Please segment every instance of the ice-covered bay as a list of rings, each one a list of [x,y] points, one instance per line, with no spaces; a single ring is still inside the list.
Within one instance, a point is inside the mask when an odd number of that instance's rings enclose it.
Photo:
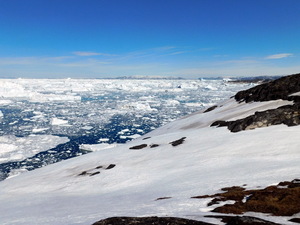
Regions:
[[[31,169],[79,155],[82,147],[89,151],[102,149],[104,145],[97,147],[90,147],[89,144],[103,144],[107,145],[119,143],[124,143],[148,132],[164,124],[213,104],[234,95],[239,90],[248,88],[254,84],[231,83],[223,79],[209,80],[149,80],[95,79],[91,80],[87,79],[0,79],[0,164],[0,171],[8,173],[13,169]],[[48,153],[32,156],[48,149]],[[54,146],[67,142],[58,149]],[[6,163],[19,160],[19,163]]]

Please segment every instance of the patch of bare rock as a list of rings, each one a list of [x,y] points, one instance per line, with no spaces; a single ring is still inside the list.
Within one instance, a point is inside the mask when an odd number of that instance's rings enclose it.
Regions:
[[[217,105],[213,105],[215,106],[212,106],[206,109],[203,113],[206,113],[212,111],[216,108],[217,108]]]
[[[133,146],[128,149],[135,150],[139,150],[144,148],[147,147],[147,144],[140,144],[142,145]]]
[[[183,137],[179,139],[171,142],[168,144],[171,144],[173,146],[177,146],[181,144],[185,141],[186,137]]]
[[[79,174],[77,175],[80,176],[93,176],[97,175],[101,173],[100,171],[103,170],[109,170],[115,167],[117,165],[113,164],[109,164],[108,166],[103,166],[101,165],[96,167],[89,170],[83,171]]]
[[[220,189],[224,192],[211,195],[199,196],[195,196],[191,198],[213,198],[208,205],[209,206],[222,202],[232,200],[236,202],[233,204],[226,204],[222,206],[216,208],[212,211],[215,212],[229,214],[241,214],[247,212],[255,212],[266,213],[271,214],[275,216],[292,216],[300,212],[300,179],[294,179],[296,180],[281,182],[275,186],[270,186],[263,189],[251,190],[245,190],[245,188],[236,186]]]
[[[185,141],[186,137],[182,137],[182,138],[176,140],[169,143],[170,144],[174,147],[180,145]],[[128,148],[131,150],[139,150],[147,147],[149,145],[145,144],[139,144],[141,145],[138,145],[134,146]],[[150,144],[149,147],[151,148],[155,148],[159,146],[159,144]]]
[[[173,197],[159,197],[161,198],[157,198],[156,201],[161,200],[171,199]]]

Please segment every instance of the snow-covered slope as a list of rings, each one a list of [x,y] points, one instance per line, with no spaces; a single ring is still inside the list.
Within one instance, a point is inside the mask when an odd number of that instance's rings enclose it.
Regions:
[[[300,142],[300,126],[287,126],[282,124],[241,131],[232,133],[226,126],[220,127],[210,125],[216,121],[235,121],[252,115],[256,112],[294,104],[294,100],[288,99],[275,99],[270,101],[254,102],[238,102],[233,98],[218,105],[213,110],[198,112],[168,124],[126,144],[113,148],[109,148],[51,165],[0,182],[0,224],[6,225],[11,224],[52,224],[56,225],[75,224],[91,224],[101,219],[116,216],[174,216],[204,221],[216,224],[222,224],[218,219],[203,217],[217,214],[210,211],[220,205],[206,206],[211,198],[194,199],[193,196],[210,195],[220,192],[220,188],[235,186],[243,186],[247,189],[256,189],[299,177],[300,167],[300,154],[299,150]],[[277,217],[270,215],[252,212],[247,214],[284,224],[294,224],[288,221],[291,217]]]

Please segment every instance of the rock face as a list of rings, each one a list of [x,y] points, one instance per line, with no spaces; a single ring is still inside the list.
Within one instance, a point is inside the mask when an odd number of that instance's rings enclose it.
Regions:
[[[238,132],[244,130],[248,130],[257,128],[261,127],[265,127],[273,125],[284,124],[288,126],[294,126],[300,124],[300,104],[296,104],[292,105],[288,105],[280,107],[276,109],[268,110],[261,112],[257,112],[253,115],[249,116],[245,118],[234,121],[216,121],[210,126],[219,126],[217,127],[227,126],[230,131],[234,132]]]
[[[242,91],[238,92],[235,96],[236,101],[242,102],[241,101],[249,102],[256,101],[266,101],[282,99],[285,100],[293,100],[299,102],[300,98],[296,97],[288,96],[296,92],[300,92],[300,74],[293,74],[295,75],[286,76],[273,81],[256,86],[247,90]]]
[[[268,110],[256,113],[245,118],[234,121],[216,121],[210,125],[213,126],[227,126],[230,131],[235,132],[269,126],[273,125],[284,124],[288,126],[294,126],[300,124],[300,95],[291,95],[295,93],[300,92],[300,74],[297,74],[288,76],[276,80],[256,86],[247,90],[238,92],[234,97],[236,101],[241,102],[266,101],[277,100],[279,99],[292,101],[295,103],[292,105],[288,105],[282,106],[276,109]]]
[[[92,225],[211,225],[213,224],[198,221],[180,218],[172,217],[114,217],[106,219],[97,222]]]

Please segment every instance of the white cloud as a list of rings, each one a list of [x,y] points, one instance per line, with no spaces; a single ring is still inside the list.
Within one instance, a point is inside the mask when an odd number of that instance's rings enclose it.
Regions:
[[[163,47],[158,47],[151,49],[154,51],[167,51],[172,50],[177,48],[174,46],[161,46]]]
[[[282,54],[278,54],[270,55],[264,58],[267,59],[279,59],[289,57],[293,55],[294,54],[288,53],[280,53]]]
[[[75,55],[80,56],[93,56],[102,55],[106,55],[102,53],[92,52],[77,51],[76,51],[72,53]]]
[[[173,52],[166,55],[175,55],[184,54],[188,52],[186,51],[175,51],[177,52]]]

